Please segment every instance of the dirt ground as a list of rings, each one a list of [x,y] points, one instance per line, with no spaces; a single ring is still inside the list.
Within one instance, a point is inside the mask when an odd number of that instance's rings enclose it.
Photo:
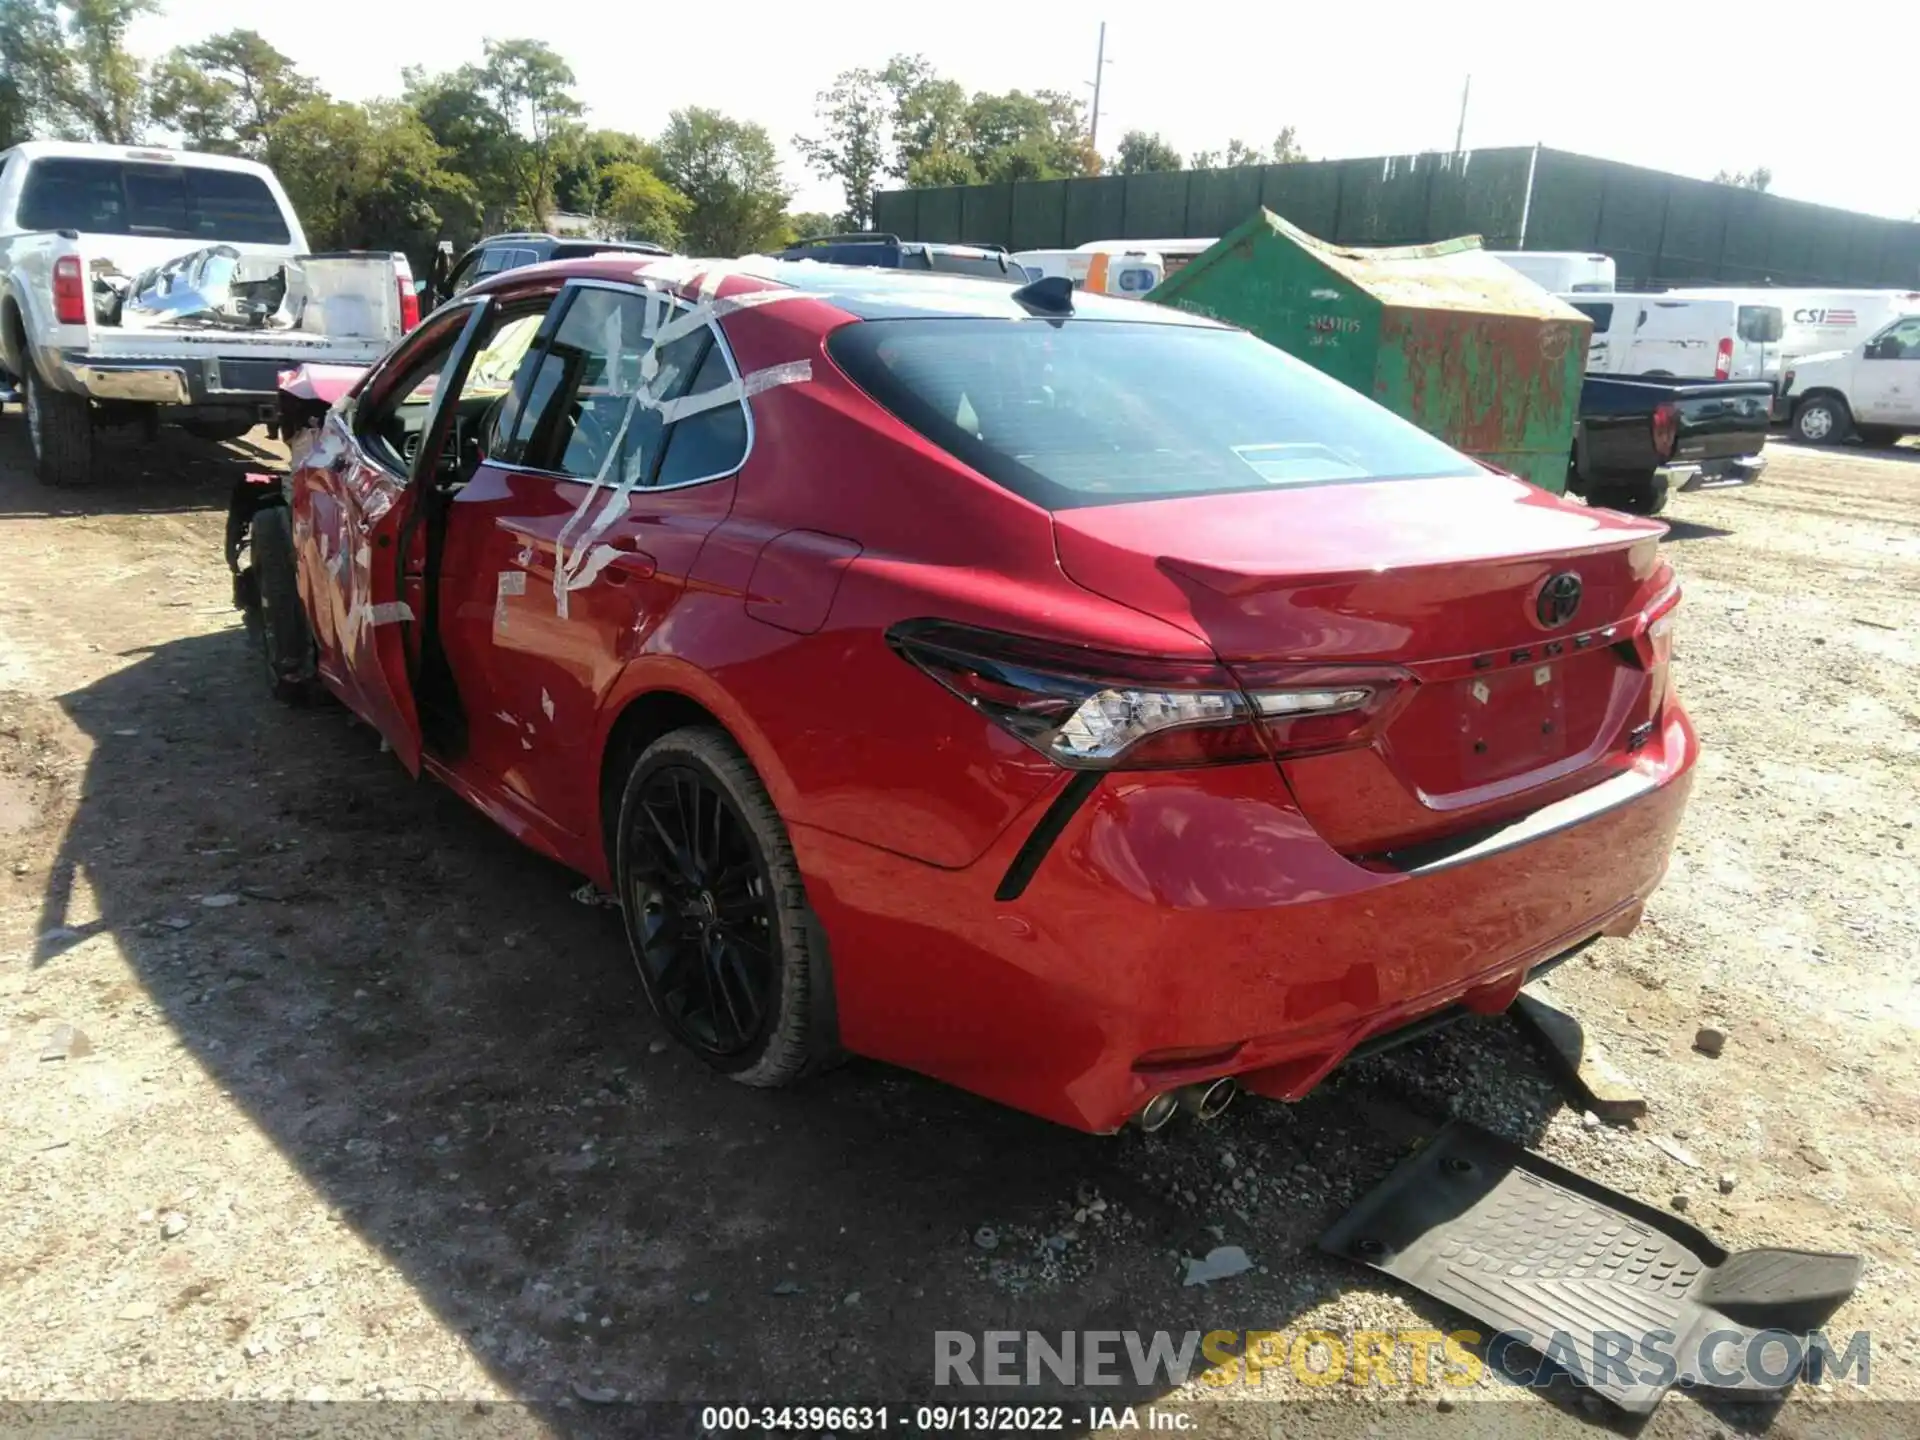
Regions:
[[[572,899],[577,879],[524,851],[445,791],[415,782],[337,707],[288,712],[267,699],[218,554],[226,487],[272,447],[206,447],[175,437],[120,452],[118,479],[87,492],[48,492],[27,475],[20,415],[9,409],[0,435],[0,1401],[432,1399],[531,1429],[591,1428],[616,1400],[877,1401],[928,1396],[935,1330],[1447,1328],[1461,1321],[1395,1282],[1316,1252],[1321,1230],[1449,1115],[1465,1115],[1658,1206],[1684,1194],[1691,1217],[1729,1249],[1768,1244],[1860,1252],[1865,1278],[1828,1330],[1872,1332],[1871,1387],[1801,1388],[1781,1411],[1671,1394],[1642,1434],[1808,1433],[1842,1401],[1906,1434],[1902,1413],[1858,1401],[1920,1398],[1920,1072],[1913,1042],[1920,1015],[1920,451],[1821,453],[1779,447],[1762,485],[1675,499],[1669,553],[1685,579],[1677,680],[1706,749],[1671,875],[1634,938],[1602,942],[1545,982],[1652,1103],[1638,1127],[1584,1124],[1506,1021],[1474,1022],[1349,1069],[1295,1108],[1244,1100],[1219,1121],[1097,1139],[1073,1134],[898,1072],[858,1062],[789,1093],[755,1093],[725,1082],[667,1043],[642,1001],[613,913]],[[1631,1428],[1600,1407],[1493,1383],[1438,1399],[1433,1387],[1305,1388],[1278,1372],[1203,1416],[1218,1433],[1272,1435],[1450,1426],[1453,1434]],[[1183,1286],[1182,1258],[1242,1245],[1256,1268],[1208,1287]],[[1220,1400],[1200,1385],[1172,1398],[1120,1391],[1102,1402]],[[1728,1033],[1719,1059],[1692,1050],[1697,1026]]]

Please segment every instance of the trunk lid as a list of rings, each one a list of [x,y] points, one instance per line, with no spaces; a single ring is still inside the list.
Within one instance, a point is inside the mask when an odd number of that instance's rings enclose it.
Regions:
[[[1495,821],[1592,783],[1627,761],[1632,734],[1653,712],[1664,680],[1632,644],[1634,622],[1671,578],[1657,551],[1663,525],[1569,503],[1505,476],[1374,482],[1164,500],[1055,512],[1057,546],[1066,575],[1089,590],[1179,624],[1205,639],[1253,687],[1266,667],[1290,664],[1386,664],[1406,670],[1415,680],[1384,728],[1365,747],[1280,761],[1298,801],[1324,837],[1346,854],[1376,854]],[[1541,599],[1549,580],[1578,575],[1578,601],[1563,619]]]

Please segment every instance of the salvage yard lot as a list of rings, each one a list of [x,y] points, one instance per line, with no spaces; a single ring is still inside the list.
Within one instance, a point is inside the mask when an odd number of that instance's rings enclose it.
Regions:
[[[613,1396],[710,1402],[926,1398],[937,1329],[1389,1330],[1461,1323],[1412,1292],[1314,1251],[1319,1232],[1449,1114],[1465,1115],[1657,1206],[1684,1195],[1689,1215],[1729,1249],[1768,1244],[1864,1253],[1864,1280],[1829,1332],[1872,1331],[1872,1398],[1920,1400],[1920,985],[1920,451],[1831,453],[1779,448],[1761,486],[1675,498],[1668,551],[1684,580],[1676,675],[1706,747],[1672,872],[1634,938],[1602,941],[1547,982],[1651,1101],[1639,1128],[1587,1127],[1503,1021],[1478,1022],[1351,1068],[1296,1108],[1245,1098],[1220,1121],[1103,1138],[1077,1135],[901,1073],[857,1062],[789,1093],[755,1093],[720,1080],[666,1041],[645,1007],[613,913],[572,899],[577,879],[524,851],[443,789],[415,783],[338,707],[289,712],[268,701],[218,554],[227,486],[264,451],[165,439],[115,451],[118,479],[89,492],[48,492],[27,476],[17,410],[0,436],[0,1398],[526,1399],[561,1429]],[[1437,1403],[1434,1389],[1307,1389],[1280,1369],[1240,1399]],[[1643,1434],[1697,1434],[1710,1418],[1744,1429],[1764,1413],[1674,1394]],[[1580,1430],[1597,1417],[1490,1382],[1456,1400],[1515,1401],[1542,1430]],[[1207,1288],[1181,1286],[1181,1261],[1224,1242],[1244,1247],[1258,1268]],[[1220,1433],[1265,1434],[1290,1413],[1244,1406],[1207,1416]],[[1718,1060],[1690,1048],[1703,1023],[1729,1035]]]

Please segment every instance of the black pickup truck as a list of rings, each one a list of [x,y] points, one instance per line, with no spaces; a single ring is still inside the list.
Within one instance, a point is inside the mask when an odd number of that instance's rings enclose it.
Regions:
[[[1714,381],[1590,375],[1583,382],[1567,488],[1596,505],[1649,516],[1665,508],[1670,491],[1749,483],[1762,468],[1774,387],[1767,381]]]

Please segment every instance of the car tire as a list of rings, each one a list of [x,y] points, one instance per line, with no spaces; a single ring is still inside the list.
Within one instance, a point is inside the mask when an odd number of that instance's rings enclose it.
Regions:
[[[316,673],[316,650],[298,591],[291,513],[283,504],[257,510],[249,524],[251,562],[242,579],[248,624],[262,658],[271,695],[284,704],[299,706],[312,703],[321,693]]]
[[[27,367],[22,398],[36,478],[48,486],[62,488],[82,487],[95,479],[95,433],[91,402],[87,397],[57,390],[45,383],[33,365]]]
[[[729,736],[714,727],[677,728],[649,745],[634,765],[621,792],[614,869],[629,946],[649,1002],[669,1031],[713,1068],[744,1085],[767,1088],[789,1084],[837,1059],[828,1021],[832,1005],[823,934],[811,910],[786,829],[753,766]]]
[[[1589,505],[1641,516],[1655,516],[1665,511],[1669,497],[1669,485],[1665,479],[1656,476],[1633,482],[1600,484],[1590,487],[1585,497]]]
[[[1899,427],[1875,425],[1855,425],[1854,430],[1863,445],[1878,448],[1890,448],[1898,444],[1904,433]]]
[[[1836,395],[1816,395],[1803,400],[1794,409],[1791,425],[1794,438],[1803,443],[1818,445],[1836,444],[1845,439],[1852,429],[1852,418],[1845,401]]]

